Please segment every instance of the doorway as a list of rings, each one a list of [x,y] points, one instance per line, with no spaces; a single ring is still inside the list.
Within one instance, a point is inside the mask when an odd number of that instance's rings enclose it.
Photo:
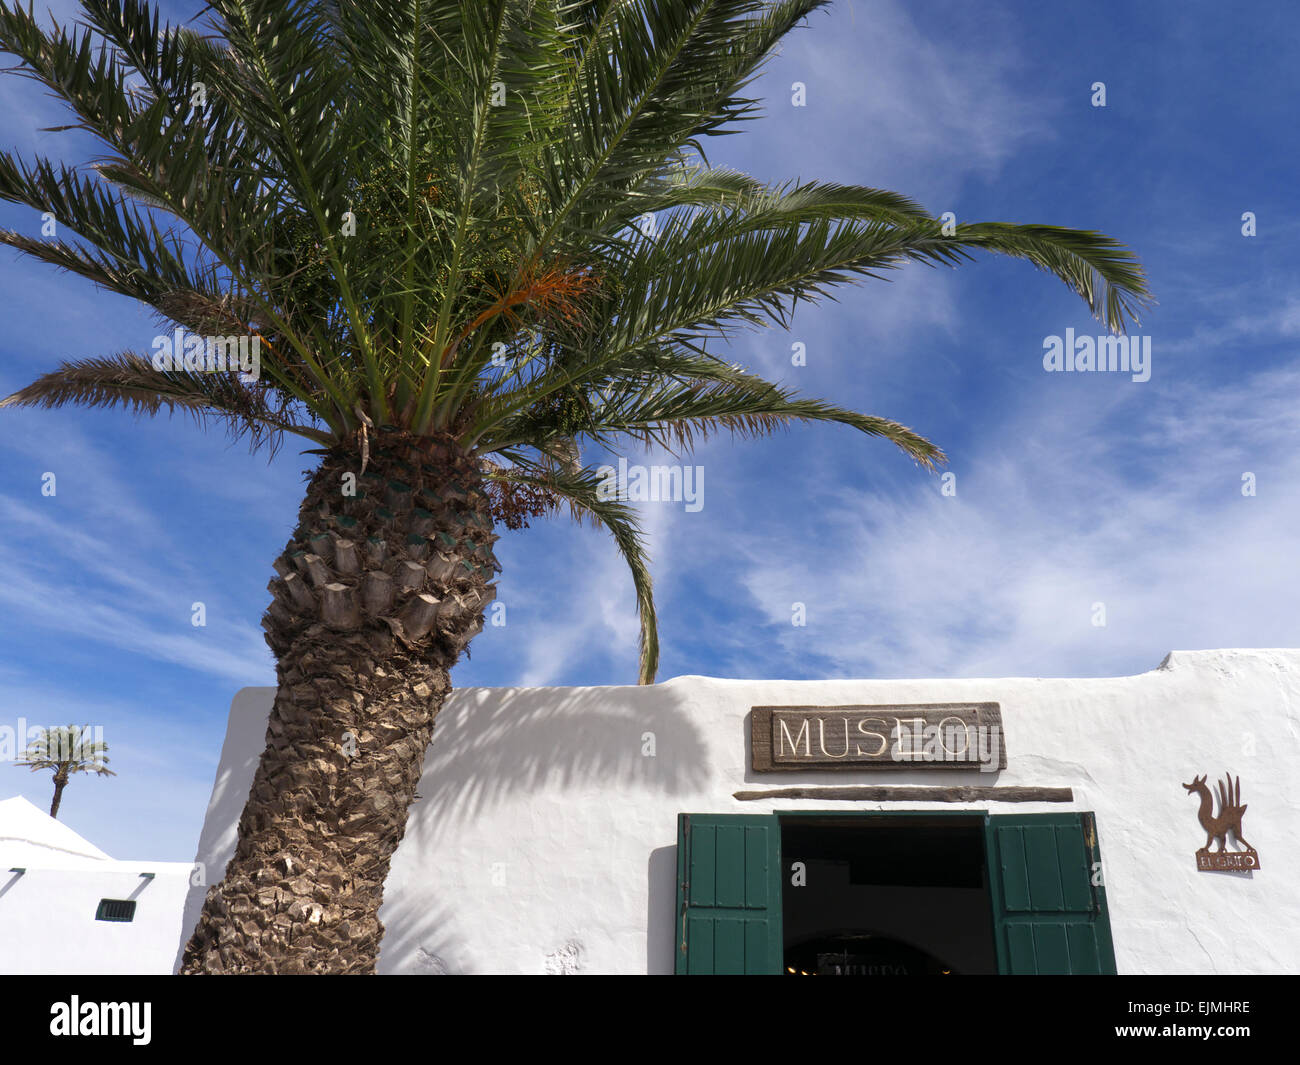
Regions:
[[[1002,814],[908,812],[773,811],[763,814],[682,813],[678,815],[677,900],[674,972],[685,974],[799,974],[829,967],[831,975],[1115,974],[1116,969],[1095,816],[1090,812]]]
[[[847,817],[781,817],[783,966],[786,975],[992,975],[998,972],[982,817],[866,816]]]

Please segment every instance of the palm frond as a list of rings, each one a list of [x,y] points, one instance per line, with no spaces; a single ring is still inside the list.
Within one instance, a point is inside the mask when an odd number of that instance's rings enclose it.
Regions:
[[[659,643],[652,580],[635,509],[605,492],[606,481],[594,471],[586,468],[571,470],[555,462],[531,459],[519,452],[508,453],[512,466],[498,468],[488,476],[493,480],[534,487],[561,499],[569,505],[572,516],[577,520],[590,519],[606,528],[612,536],[632,575],[640,621],[640,648],[639,683],[652,684],[658,667]]]
[[[687,380],[655,378],[643,381],[638,388],[629,379],[602,393],[593,405],[590,434],[597,439],[625,434],[672,451],[674,444],[689,451],[697,442],[720,430],[742,438],[765,436],[799,422],[833,422],[847,425],[865,434],[887,439],[928,470],[947,461],[940,447],[896,422],[851,411],[815,399],[802,397],[758,377],[722,367],[712,368],[699,367]]]
[[[1139,323],[1139,309],[1155,303],[1140,263],[1132,251],[1116,240],[1099,233],[1051,226],[996,223],[958,225],[952,238],[965,249],[976,249],[1024,259],[1061,280],[1084,299],[1093,315],[1114,333],[1125,333],[1130,322]]]
[[[241,381],[236,373],[161,369],[139,354],[127,352],[110,357],[99,357],[66,363],[0,402],[0,406],[56,408],[69,404],[90,407],[120,408],[151,415],[163,410],[188,412],[201,422],[213,417],[225,423],[233,438],[248,437],[254,448],[268,442],[273,454],[284,432],[324,444],[331,441],[329,433],[292,421],[284,407],[273,407],[267,389]]]
[[[620,438],[629,438],[673,452],[690,449],[698,442],[721,430],[743,439],[769,435],[799,422],[836,422],[892,442],[927,470],[947,461],[940,447],[896,422],[851,411],[822,401],[805,397],[711,357],[665,352],[638,373],[623,373],[596,388],[589,389],[581,401],[566,405],[542,404],[519,413],[477,441],[481,452],[490,453],[529,444],[547,450],[568,446],[559,442],[580,438],[614,450]]]
[[[755,111],[755,102],[734,95],[779,39],[778,25],[788,20],[787,29],[821,2],[781,3],[778,21],[771,22],[772,8],[752,0],[693,0],[681,3],[643,2],[611,3],[599,18],[597,32],[585,47],[575,80],[567,120],[558,133],[541,181],[548,202],[545,225],[537,239],[537,247],[546,252],[553,243],[619,228],[641,209],[628,194],[646,177],[679,160],[688,146]]]

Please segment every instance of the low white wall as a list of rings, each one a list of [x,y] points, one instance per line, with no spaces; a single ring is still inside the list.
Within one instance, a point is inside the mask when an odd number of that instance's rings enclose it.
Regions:
[[[822,800],[736,801],[735,790],[799,784],[938,784],[1070,786],[1072,804],[974,803],[967,807],[999,813],[1094,810],[1120,973],[1260,973],[1300,971],[1300,849],[1294,766],[1300,753],[1300,650],[1225,650],[1172,653],[1158,669],[1135,677],[1092,679],[737,681],[685,676],[651,687],[468,689],[454,694],[441,714],[403,843],[394,857],[381,916],[387,929],[379,966],[381,973],[670,972],[674,933],[677,813],[759,813],[779,809],[963,809],[959,804],[829,802]],[[913,770],[755,774],[748,770],[747,714],[752,706],[951,702],[1000,702],[1009,766],[1000,773]],[[236,697],[197,857],[214,883],[233,852],[235,829],[263,744],[273,690],[245,688]],[[1261,870],[1251,874],[1197,872],[1193,853],[1206,842],[1196,818],[1197,802],[1180,785],[1206,773],[1212,786],[1227,771],[1241,778],[1245,834],[1260,854]],[[197,919],[204,889],[193,888],[187,901],[180,948]]]
[[[30,868],[20,875],[0,868],[0,973],[8,975],[162,975],[171,971],[192,867],[183,863],[87,861],[79,867],[71,864],[49,868]],[[94,919],[101,899],[136,900],[136,912],[132,922],[107,922]],[[156,874],[151,881],[139,875],[147,871]]]

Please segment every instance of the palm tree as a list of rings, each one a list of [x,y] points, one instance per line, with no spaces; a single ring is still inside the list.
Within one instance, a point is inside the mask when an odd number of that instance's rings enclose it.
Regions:
[[[105,152],[89,173],[61,163],[0,155],[0,197],[52,214],[73,239],[40,239],[3,231],[0,241],[152,307],[162,322],[193,337],[168,365],[168,345],[66,362],[3,402],[27,406],[83,405],[187,412],[273,449],[288,433],[310,441],[319,457],[292,537],[276,560],[263,627],[277,662],[278,689],[233,859],[206,899],[182,972],[373,972],[383,931],[376,913],[453,667],[479,629],[494,591],[496,533],[561,509],[606,527],[630,567],[641,619],[640,681],[652,683],[658,658],[654,605],[636,514],[581,457],[580,447],[689,446],[707,433],[765,434],[799,421],[834,421],[892,442],[926,468],[944,460],[937,446],[897,423],[798,395],[729,364],[715,350],[737,327],[776,322],[837,284],[914,262],[955,265],[981,249],[1022,258],[1064,280],[1117,332],[1148,297],[1141,265],[1120,243],[1094,232],[992,223],[945,228],[907,197],[873,188],[802,181],[772,186],[706,161],[701,143],[758,111],[744,90],[778,42],[823,0],[213,0],[203,31],[163,24],[145,0],[82,0],[84,26],[46,29],[0,0],[0,44],[73,112],[68,128],[92,134]],[[227,351],[224,338],[243,338],[261,360],[257,377],[210,369]]]
[[[91,772],[101,775],[117,775],[108,769],[107,744],[92,738],[89,726],[68,725],[44,730],[40,737],[29,744],[24,754],[15,764],[19,766],[29,766],[33,772],[44,769],[52,770],[54,775],[54,791],[50,812],[51,818],[57,818],[63,792],[72,774]]]

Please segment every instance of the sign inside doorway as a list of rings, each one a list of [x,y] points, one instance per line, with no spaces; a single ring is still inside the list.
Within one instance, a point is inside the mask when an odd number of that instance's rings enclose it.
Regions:
[[[755,772],[790,771],[805,769],[872,769],[876,768],[979,769],[990,773],[1007,767],[1006,752],[999,703],[970,703],[830,706],[768,706],[751,708],[751,765]]]

